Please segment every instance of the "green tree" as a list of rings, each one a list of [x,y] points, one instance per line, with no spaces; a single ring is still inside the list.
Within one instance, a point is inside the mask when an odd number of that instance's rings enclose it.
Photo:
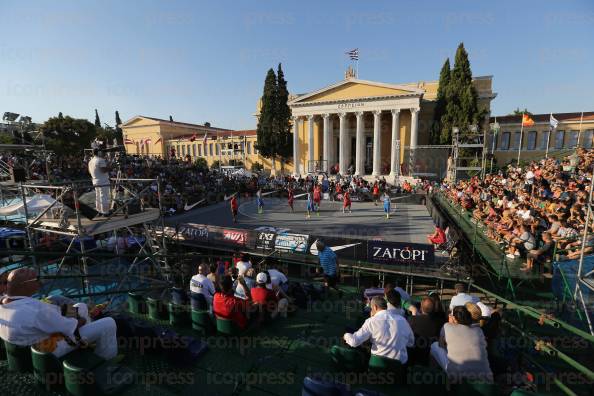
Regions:
[[[208,165],[206,159],[202,157],[198,157],[194,162],[194,165],[199,169],[203,170],[207,170],[208,169]]]
[[[451,144],[451,132],[453,127],[458,127],[461,135],[468,134],[471,125],[481,125],[482,121],[486,114],[486,109],[479,109],[477,92],[472,83],[472,73],[467,53],[462,42],[460,43],[456,52],[454,66],[450,74],[450,79],[445,92],[445,112],[442,113],[440,119],[440,143],[445,144]]]
[[[525,107],[524,110],[520,110],[520,108],[518,107],[511,113],[508,115],[523,115],[521,114],[533,115],[533,113],[529,112]]]
[[[440,72],[439,83],[437,93],[436,103],[430,139],[432,144],[447,144],[451,139],[451,123],[447,116],[446,109],[447,102],[450,95],[451,68],[449,58],[447,58],[442,67]]]
[[[101,124],[97,109],[95,109],[95,119],[94,124],[96,128],[101,128]]]
[[[287,87],[287,83],[284,77],[281,64],[279,63],[277,71],[277,90],[276,107],[274,132],[276,137],[276,153],[280,158],[282,162],[291,157],[293,149],[291,127],[291,110],[288,104],[289,94]]]
[[[276,76],[272,68],[268,70],[265,80],[261,102],[261,107],[257,127],[257,140],[256,147],[262,156],[267,158],[271,158],[274,166],[274,161],[277,154],[276,149],[277,140],[275,137],[275,116],[277,104],[277,99],[278,89]]]
[[[39,128],[45,137],[48,149],[52,150],[59,154],[67,154],[82,153],[82,149],[89,148],[92,141],[95,138],[97,131],[94,125],[85,119],[75,119],[69,116],[61,117],[51,117]]]
[[[117,139],[117,143],[120,145],[124,144],[123,143],[123,132],[121,128],[122,120],[121,122],[120,116],[118,111],[116,109],[115,116],[115,124],[116,122],[115,131],[115,138]]]
[[[14,144],[15,142],[15,140],[13,136],[12,136],[8,133],[0,133],[0,144]]]
[[[217,170],[219,169],[221,165],[221,161],[217,160],[213,161],[213,162],[211,166],[211,170]]]
[[[62,112],[59,112],[58,117],[59,119],[63,119],[63,115]]]

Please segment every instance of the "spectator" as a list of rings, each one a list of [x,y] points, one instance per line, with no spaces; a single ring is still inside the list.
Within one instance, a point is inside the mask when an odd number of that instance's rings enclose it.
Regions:
[[[273,287],[273,290],[267,288],[268,275],[262,271],[256,278],[256,286],[251,291],[252,299],[255,304],[260,306],[260,307],[266,315],[272,318],[276,318],[280,314],[281,318],[286,318],[289,300],[285,293],[279,287]]]
[[[475,303],[479,301],[478,297],[465,293],[466,288],[464,284],[460,283],[456,283],[454,287],[456,294],[451,300],[449,306],[449,310],[451,313],[456,306],[464,306],[468,302],[473,302]]]
[[[198,273],[191,278],[190,283],[190,289],[191,305],[193,310],[212,310],[212,303],[215,292],[215,287],[211,280],[207,277],[208,273],[208,267],[204,264],[200,264],[198,268]]]
[[[235,296],[243,299],[247,299],[248,291],[251,291],[256,284],[255,277],[255,268],[249,268],[246,272],[243,278],[244,280],[243,284],[238,281],[236,285],[235,292]],[[246,290],[245,288],[246,287],[250,290]]]
[[[537,249],[533,249],[528,252],[526,264],[521,270],[526,271],[531,271],[533,267],[535,261],[542,264],[552,257],[554,248],[554,243],[551,237],[550,232],[544,232],[542,235],[542,239],[543,241],[541,247]]]
[[[446,235],[443,229],[438,226],[435,226],[435,232],[432,234],[427,236],[428,243],[438,246],[446,242]]]
[[[213,311],[216,317],[231,320],[239,329],[243,330],[247,328],[248,322],[248,315],[251,299],[251,295],[249,291],[247,293],[247,299],[245,300],[234,296],[233,283],[231,277],[227,275],[222,278],[221,283],[221,292],[215,293],[213,300]],[[239,283],[244,283],[243,278],[239,278]],[[245,284],[245,290],[249,290]]]
[[[434,342],[438,340],[441,328],[446,321],[443,315],[436,311],[434,300],[429,297],[425,297],[421,302],[419,314],[410,317],[408,320],[414,335],[415,340],[415,344],[411,351],[411,364],[428,364],[429,358],[430,345]]]
[[[21,346],[32,346],[39,351],[52,353],[59,358],[80,347],[86,347],[90,344],[95,344],[94,353],[106,360],[111,360],[116,358],[118,350],[118,345],[116,337],[117,330],[115,321],[111,318],[107,317],[91,322],[88,316],[88,310],[86,305],[82,303],[75,304],[76,312],[75,317],[69,317],[63,316],[58,306],[34,299],[31,296],[39,292],[40,283],[35,270],[28,268],[22,268],[11,271],[8,277],[6,294],[0,305],[0,338],[7,342]]]
[[[247,270],[252,267],[252,264],[247,254],[242,254],[240,260],[236,262],[236,267],[238,270],[238,275],[240,276],[244,276]]]
[[[377,296],[372,298],[371,303],[371,316],[366,320],[361,328],[354,333],[345,333],[343,337],[345,342],[352,347],[356,347],[369,340],[371,343],[371,354],[397,360],[404,364],[408,361],[407,347],[412,347],[414,344],[414,336],[408,322],[400,315],[392,313],[387,310],[387,302],[383,297]]]
[[[482,331],[479,326],[472,326],[472,318],[465,306],[456,306],[450,316],[449,321],[442,328],[439,342],[431,343],[430,354],[453,382],[458,382],[466,378],[479,381],[492,382],[493,376],[489,364],[487,353],[487,344]]]
[[[326,293],[330,287],[331,288],[337,291],[341,299],[343,292],[336,286],[339,278],[338,271],[339,266],[337,257],[334,251],[327,247],[322,240],[318,239],[316,242],[316,246],[318,253],[319,262],[322,267],[325,285]]]

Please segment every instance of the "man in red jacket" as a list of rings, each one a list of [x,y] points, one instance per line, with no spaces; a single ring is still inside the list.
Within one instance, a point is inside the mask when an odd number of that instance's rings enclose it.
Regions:
[[[228,275],[222,278],[221,284],[222,292],[215,293],[213,300],[213,311],[216,317],[232,320],[236,324],[239,329],[245,329],[248,324],[248,312],[251,300],[250,290],[245,283],[244,277],[239,277],[238,282],[245,288],[247,300],[244,300],[234,296],[233,279]]]
[[[281,317],[286,318],[288,305],[288,298],[282,290],[278,286],[271,289],[267,288],[268,276],[265,272],[260,272],[256,277],[256,287],[251,289],[251,293],[254,304],[260,306],[266,314],[272,318],[275,318],[279,313]]]

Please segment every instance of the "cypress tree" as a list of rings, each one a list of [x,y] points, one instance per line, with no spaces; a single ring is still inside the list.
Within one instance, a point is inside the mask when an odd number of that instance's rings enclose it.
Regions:
[[[460,43],[456,52],[454,68],[451,73],[451,80],[449,86],[451,90],[451,98],[448,99],[448,104],[446,107],[446,117],[451,117],[452,126],[458,127],[461,134],[468,133],[469,126],[473,124],[478,124],[482,115],[478,108],[478,96],[476,90],[472,84],[472,74],[467,53],[462,42]]]
[[[101,128],[101,124],[97,109],[95,109],[95,119],[94,124],[96,128]]]
[[[116,109],[115,114],[115,125],[116,123],[115,132],[116,130],[115,137],[116,139],[118,144],[123,144],[123,132],[120,126],[122,123],[119,113]]]
[[[58,117],[58,119],[62,120],[63,119],[63,115],[62,112],[59,112]]]
[[[287,87],[287,83],[284,77],[281,64],[279,63],[277,71],[277,92],[276,103],[275,126],[275,134],[277,143],[275,149],[276,149],[276,153],[281,159],[283,161],[292,156],[292,151],[291,126],[290,122],[291,116],[291,110],[288,104],[289,93]]]
[[[451,78],[450,62],[448,57],[441,68],[435,108],[434,113],[433,123],[431,131],[431,144],[446,144],[450,139],[451,127],[447,117],[443,117],[446,115],[446,105],[450,90],[449,86]]]
[[[275,146],[276,144],[274,136],[274,122],[277,100],[277,80],[273,69],[272,68],[268,70],[265,80],[261,102],[261,106],[257,129],[257,148],[262,156],[273,159],[276,153]]]

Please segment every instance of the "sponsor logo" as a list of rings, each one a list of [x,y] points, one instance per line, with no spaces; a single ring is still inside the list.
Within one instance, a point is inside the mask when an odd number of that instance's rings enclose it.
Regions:
[[[434,264],[434,253],[432,245],[399,243],[373,240],[368,242],[368,260],[375,263],[384,264]]]
[[[301,234],[283,233],[285,234],[279,234],[276,236],[275,247],[278,250],[305,253],[307,252],[308,242],[309,236]]]
[[[192,209],[196,206],[205,201],[205,199],[203,199],[191,205],[188,205],[187,202],[184,206],[184,210],[187,211],[191,210]]]
[[[426,250],[422,250],[406,248],[402,249],[396,248],[392,248],[372,247],[373,253],[372,257],[377,258],[383,259],[406,260],[420,260],[424,261],[425,259]]]
[[[257,237],[256,245],[256,249],[260,249],[271,250],[274,248],[275,244],[275,238],[276,234],[272,232],[260,232]]]
[[[196,240],[204,239],[208,239],[209,233],[207,227],[188,224],[189,225],[180,225],[179,232],[183,238],[183,239]]]
[[[361,241],[357,243],[348,244],[344,245],[330,246],[330,249],[335,252],[341,250],[351,247],[356,246],[361,244]],[[311,245],[310,250],[310,254],[317,256],[319,252],[318,251],[316,244],[317,240]]]
[[[232,243],[240,245],[245,245],[246,239],[246,233],[242,231],[228,230],[223,230],[223,239]]]

